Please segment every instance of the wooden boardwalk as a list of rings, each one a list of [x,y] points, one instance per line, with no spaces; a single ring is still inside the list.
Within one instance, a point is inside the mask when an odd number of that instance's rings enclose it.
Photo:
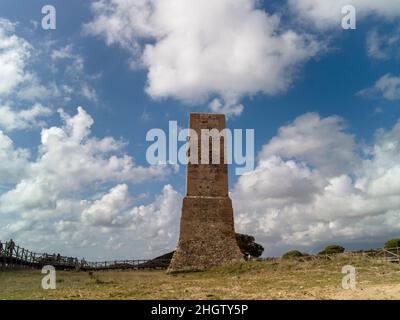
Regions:
[[[111,270],[130,269],[134,270],[151,269],[165,269],[168,267],[170,260],[166,259],[140,260],[121,260],[98,262],[88,262],[84,259],[80,260],[72,257],[65,257],[58,254],[36,253],[16,245],[11,244],[7,242],[2,244],[0,241],[0,269],[21,268],[35,268],[40,269],[46,265],[50,265],[60,270],[77,270],[90,271]]]

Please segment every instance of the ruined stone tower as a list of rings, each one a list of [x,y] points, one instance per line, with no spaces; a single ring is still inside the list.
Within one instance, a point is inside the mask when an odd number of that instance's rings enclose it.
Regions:
[[[198,164],[190,158],[187,168],[186,195],[183,201],[179,242],[169,267],[169,272],[174,272],[200,270],[225,263],[244,260],[235,238],[232,202],[228,195],[228,182],[227,165],[225,161],[225,140],[220,138],[219,153],[219,164],[212,164],[212,152],[218,151],[210,138],[202,138],[201,129],[215,129],[222,131],[225,127],[225,115],[193,113],[190,116],[189,127],[194,131],[189,133],[189,154],[192,158],[195,153],[199,158]],[[200,160],[203,151],[209,153],[209,165]],[[208,143],[208,150],[202,150]]]

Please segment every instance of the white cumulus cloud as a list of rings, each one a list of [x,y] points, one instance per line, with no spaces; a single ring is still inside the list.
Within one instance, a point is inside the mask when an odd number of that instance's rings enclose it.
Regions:
[[[16,148],[14,145],[12,140],[0,130],[0,185],[6,183],[14,183],[19,181],[26,173],[27,168],[29,163],[30,152],[26,149]]]
[[[114,187],[106,194],[99,199],[95,201],[92,205],[83,211],[82,216],[83,220],[91,224],[98,225],[112,226],[118,224],[121,217],[120,213],[127,209],[130,204],[131,200],[128,191],[128,187],[125,183]]]
[[[353,137],[345,131],[340,118],[336,117],[322,118],[315,114],[308,114],[298,118],[292,123],[280,129],[278,135],[265,145],[261,153],[255,171],[240,177],[232,193],[236,215],[236,223],[238,230],[252,234],[265,246],[267,254],[282,254],[285,249],[322,247],[330,242],[351,243],[359,241],[372,242],[381,241],[399,233],[400,227],[400,166],[398,160],[400,153],[400,121],[389,131],[379,130],[373,144],[364,147],[363,153],[357,153]]]
[[[104,258],[104,250],[109,250],[108,257],[117,255],[122,252],[126,255],[134,253],[141,257],[150,257],[174,246],[176,241],[181,197],[170,185],[166,185],[154,201],[140,206],[137,201],[146,201],[146,195],[132,195],[128,187],[143,182],[163,178],[170,172],[166,166],[143,167],[136,164],[131,156],[125,153],[126,143],[110,137],[100,138],[92,137],[91,130],[94,120],[82,107],[78,107],[76,114],[72,116],[59,109],[62,125],[41,130],[41,140],[35,160],[27,150],[16,148],[10,138],[0,131],[0,208],[2,223],[0,227],[0,238],[11,237],[17,239],[21,244],[46,250],[63,249],[63,254],[70,252],[92,258],[95,254]],[[114,252],[117,245],[120,251]],[[143,253],[145,246],[149,251]]]
[[[10,94],[16,87],[18,85],[24,81],[28,75],[25,69],[27,60],[31,54],[32,47],[27,41],[19,37],[14,34],[15,24],[6,19],[0,18],[0,75],[1,73],[0,82],[0,96]]]
[[[46,117],[52,114],[52,110],[39,104],[35,104],[35,105],[28,109],[18,110],[20,111],[15,111],[8,106],[0,106],[0,127],[7,131],[26,129],[43,125],[43,123],[40,118]]]
[[[167,1],[157,0],[115,0],[109,1],[100,0],[91,5],[95,16],[93,21],[84,26],[87,33],[103,37],[109,45],[117,44],[129,50],[136,65],[147,68],[148,74],[146,92],[155,99],[172,97],[189,104],[209,103],[210,98],[218,98],[210,105],[211,109],[234,115],[240,114],[242,107],[239,102],[242,97],[262,93],[274,95],[288,89],[296,75],[299,66],[312,57],[320,50],[320,45],[308,35],[298,33],[289,29],[284,29],[277,15],[271,15],[257,7],[257,0],[222,0],[218,1],[176,0]]]
[[[28,175],[23,179],[11,190],[0,196],[0,206],[3,212],[13,212],[28,216],[39,218],[44,216],[48,217],[62,210],[62,204],[65,199],[74,199],[74,194],[78,194],[95,185],[100,185],[116,181],[139,182],[150,178],[163,176],[167,171],[162,167],[144,167],[135,165],[134,160],[126,154],[119,156],[117,155],[124,145],[120,142],[110,137],[99,139],[90,136],[90,129],[94,121],[83,108],[79,107],[76,115],[72,117],[60,110],[60,113],[65,125],[61,127],[53,127],[42,130],[38,158],[33,162],[29,163]]]
[[[367,97],[379,98],[381,97],[387,100],[393,101],[400,99],[400,76],[396,76],[391,74],[386,74],[378,79],[372,87],[361,90],[356,94]]]
[[[400,35],[399,33],[400,29],[396,29],[394,33],[387,33],[387,34],[380,32],[375,28],[368,33],[367,38],[367,47],[368,55],[373,58],[379,60],[387,60],[393,57],[400,57]]]
[[[389,20],[400,16],[400,8],[398,0],[354,0],[350,1],[346,0],[288,0],[289,7],[294,14],[302,20],[321,29],[335,28],[340,29],[343,15],[341,11],[345,5],[351,5],[355,7],[357,15],[357,19],[366,17],[372,15]]]
[[[317,114],[313,113],[309,113],[295,119],[295,121],[291,124],[280,128],[278,134],[268,144],[263,147],[260,157],[265,158],[272,156],[279,156],[283,158],[295,159],[304,161],[315,167],[318,167],[321,172],[327,175],[333,175],[347,170],[357,165],[357,159],[354,152],[355,148],[354,136],[348,134],[343,131],[346,127],[344,121],[339,117],[334,116],[322,118]]]

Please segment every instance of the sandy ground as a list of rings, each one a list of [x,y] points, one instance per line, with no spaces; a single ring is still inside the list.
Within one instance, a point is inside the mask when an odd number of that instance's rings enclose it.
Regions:
[[[121,271],[95,272],[57,271],[57,290],[44,290],[40,287],[43,276],[38,270],[0,271],[0,299],[400,299],[400,267],[398,263],[386,263],[354,257],[339,257],[333,260],[318,260],[308,261],[286,260],[264,262],[250,262],[217,268],[204,272],[180,274],[174,276],[168,275],[163,271]],[[345,275],[341,273],[344,265],[353,265],[356,269],[356,289],[346,290],[342,288],[342,279]]]

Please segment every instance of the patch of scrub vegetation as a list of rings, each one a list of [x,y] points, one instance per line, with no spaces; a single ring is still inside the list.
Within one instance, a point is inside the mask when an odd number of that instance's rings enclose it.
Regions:
[[[292,250],[287,252],[281,257],[284,259],[286,259],[299,258],[304,256],[307,255],[297,250]]]
[[[326,248],[317,254],[321,255],[325,255],[343,253],[345,250],[345,248],[339,245],[333,244],[334,245],[329,245],[325,247]]]

